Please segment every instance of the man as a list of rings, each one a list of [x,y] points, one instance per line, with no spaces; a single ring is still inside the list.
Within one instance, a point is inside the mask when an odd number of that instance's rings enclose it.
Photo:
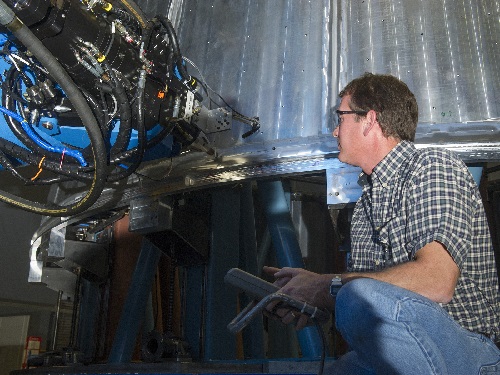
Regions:
[[[365,181],[362,195],[355,206],[351,227],[351,257],[347,272],[340,276],[342,285],[339,290],[332,282],[336,275],[322,275],[301,269],[265,267],[265,271],[275,276],[282,292],[319,307],[335,310],[336,325],[352,350],[333,363],[331,372],[335,374],[440,374],[467,375],[483,373],[500,374],[500,351],[493,342],[500,340],[500,296],[492,244],[482,202],[476,185],[463,162],[452,153],[443,149],[429,148],[417,150],[413,144],[418,116],[417,104],[414,96],[405,84],[393,76],[366,74],[349,83],[340,94],[341,102],[338,111],[339,123],[333,134],[338,140],[339,160],[362,168]],[[289,311],[282,319],[287,324],[295,318]],[[297,327],[301,328],[307,319],[301,316]]]

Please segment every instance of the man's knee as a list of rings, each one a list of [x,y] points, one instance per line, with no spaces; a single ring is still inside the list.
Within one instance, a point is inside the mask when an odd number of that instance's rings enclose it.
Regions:
[[[360,304],[370,304],[372,299],[376,298],[380,293],[380,284],[383,282],[368,278],[358,278],[346,283],[339,291],[336,298],[336,304],[337,308],[354,308]]]
[[[355,332],[359,330],[365,332],[378,324],[381,320],[394,319],[397,306],[401,300],[406,298],[410,292],[387,283],[368,278],[358,278],[347,283],[340,289],[336,299],[336,323],[338,328],[341,332],[346,331]]]

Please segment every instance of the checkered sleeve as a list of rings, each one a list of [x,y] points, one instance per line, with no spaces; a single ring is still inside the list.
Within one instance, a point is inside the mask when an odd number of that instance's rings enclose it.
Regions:
[[[475,185],[465,165],[458,159],[443,151],[433,150],[421,155],[423,159],[419,161],[420,168],[416,170],[411,179],[408,193],[410,210],[407,231],[407,238],[409,242],[409,248],[413,254],[430,242],[437,241],[444,245],[460,269],[461,268],[471,247],[472,235],[471,231],[472,221],[477,207],[477,203],[473,192]]]

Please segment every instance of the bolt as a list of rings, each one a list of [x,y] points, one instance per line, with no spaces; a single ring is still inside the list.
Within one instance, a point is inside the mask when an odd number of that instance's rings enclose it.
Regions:
[[[44,122],[40,125],[42,125],[42,127],[48,130],[53,130],[53,124],[50,122]]]

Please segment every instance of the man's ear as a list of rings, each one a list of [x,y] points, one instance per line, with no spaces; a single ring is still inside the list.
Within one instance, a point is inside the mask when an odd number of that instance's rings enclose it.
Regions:
[[[371,110],[367,112],[366,119],[363,130],[363,135],[365,136],[369,134],[370,132],[375,130],[375,129],[380,127],[378,122],[376,112],[373,110]]]

